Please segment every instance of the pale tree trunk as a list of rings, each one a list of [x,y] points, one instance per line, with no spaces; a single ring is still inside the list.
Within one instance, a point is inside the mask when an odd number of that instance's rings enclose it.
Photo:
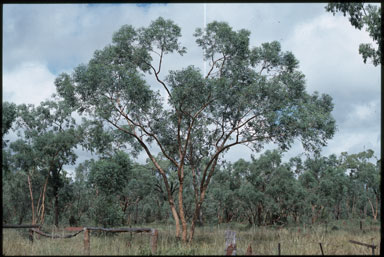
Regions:
[[[185,244],[187,241],[187,223],[185,217],[184,209],[183,204],[183,181],[184,179],[183,168],[181,165],[181,168],[179,170],[179,193],[178,191],[179,214],[182,225],[182,240]]]
[[[164,171],[157,162],[153,156],[149,154],[150,157],[153,163],[160,173],[163,178],[166,190],[167,190],[168,197],[168,201],[169,205],[171,208],[172,215],[174,220],[175,220],[176,232],[176,238],[180,238],[180,223],[179,216],[176,209],[175,202],[174,202],[171,190],[169,187],[168,180],[166,175]]]
[[[37,209],[37,213],[35,213],[34,198],[33,199],[32,184],[31,179],[29,173],[27,178],[28,180],[28,185],[30,194],[32,213],[32,225],[36,224],[36,223],[38,220],[42,226],[44,224],[45,206],[45,197],[47,186],[48,180],[48,176],[46,179],[44,185],[40,194],[36,208]]]
[[[199,200],[195,206],[195,210],[193,216],[191,224],[189,240],[189,243],[191,243],[193,239],[196,221],[199,216],[202,204],[204,200],[206,192],[207,189],[211,178],[213,174],[215,168],[217,164],[218,159],[217,155],[213,160],[212,167],[211,165],[210,171],[207,177],[207,179],[204,184],[202,180],[200,187]]]
[[[31,201],[32,215],[32,225],[36,224],[35,215],[34,204],[33,199],[32,186],[31,181],[29,173],[27,179],[28,179],[28,183],[30,194]]]
[[[376,211],[370,199],[368,199],[369,203],[371,207],[372,214],[375,221],[377,220],[378,210],[378,198],[376,195],[376,202],[375,200],[376,207]]]
[[[39,198],[39,202],[37,208],[38,206],[38,213],[37,213],[40,224],[42,225],[44,224],[45,206],[45,197],[46,191],[48,180],[48,176],[47,176],[42,192]],[[42,201],[40,206],[39,207],[40,199],[42,196]]]
[[[321,208],[318,210],[316,210],[316,207],[319,207],[316,205],[311,205],[312,211],[312,219],[311,223],[314,224],[316,221],[321,211],[323,210],[324,206],[318,206]]]

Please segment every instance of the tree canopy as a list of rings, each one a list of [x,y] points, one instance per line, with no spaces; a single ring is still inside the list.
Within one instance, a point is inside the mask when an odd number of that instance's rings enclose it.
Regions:
[[[66,99],[66,103],[93,118],[98,120],[102,119],[109,128],[125,134],[137,144],[136,150],[144,150],[162,176],[168,195],[168,199],[176,224],[176,235],[180,234],[179,219],[182,224],[182,239],[187,242],[187,227],[183,206],[183,196],[184,172],[186,166],[198,181],[195,220],[203,202],[208,185],[221,155],[235,145],[243,144],[247,145],[256,151],[260,151],[266,143],[274,142],[284,150],[289,149],[294,139],[299,138],[307,151],[318,151],[335,133],[335,121],[331,114],[333,107],[332,99],[329,95],[316,93],[310,95],[305,90],[305,77],[299,70],[298,61],[291,52],[282,52],[280,43],[275,41],[251,48],[249,44],[250,31],[244,30],[235,31],[225,22],[212,22],[204,29],[195,29],[196,44],[203,49],[204,59],[210,61],[210,67],[207,74],[203,74],[197,67],[188,66],[179,70],[171,71],[163,78],[160,74],[163,62],[167,54],[177,53],[183,55],[187,49],[180,45],[181,29],[172,21],[160,17],[145,28],[136,29],[128,25],[123,26],[113,35],[112,42],[103,49],[96,51],[90,61],[75,68],[72,74],[62,73],[55,82],[59,95]],[[153,142],[159,148],[163,156],[173,164],[179,180],[178,209],[171,193],[167,175],[150,147]],[[146,79],[147,73],[152,75],[164,89],[167,96],[164,100]],[[193,237],[194,221],[192,221],[190,239]]]

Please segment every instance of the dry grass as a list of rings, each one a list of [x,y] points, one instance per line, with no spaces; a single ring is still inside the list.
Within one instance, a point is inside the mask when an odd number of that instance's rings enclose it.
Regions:
[[[336,230],[332,230],[331,226],[316,226],[310,229],[301,227],[276,229],[269,227],[256,227],[248,228],[240,224],[216,226],[197,227],[194,241],[191,246],[186,246],[174,239],[173,225],[156,225],[152,224],[146,227],[158,228],[159,232],[157,255],[224,255],[225,230],[230,229],[236,231],[237,245],[237,255],[245,254],[247,247],[251,243],[254,255],[277,255],[277,247],[280,242],[282,255],[321,255],[319,244],[321,241],[325,255],[372,255],[371,249],[363,246],[353,244],[348,241],[351,240],[378,245],[375,254],[380,255],[380,224],[368,226],[362,232],[357,225],[340,227]],[[52,239],[43,237],[35,238],[33,245],[28,239],[28,229],[3,229],[3,255],[83,255],[83,232],[74,238],[64,239]],[[97,235],[92,231],[91,236],[91,255],[150,255],[150,234],[121,233],[113,235]]]

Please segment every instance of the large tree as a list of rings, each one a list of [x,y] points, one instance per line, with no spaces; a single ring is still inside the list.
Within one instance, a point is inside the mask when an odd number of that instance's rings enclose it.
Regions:
[[[278,42],[265,43],[260,46],[251,48],[249,44],[250,31],[244,30],[235,31],[225,22],[212,22],[204,29],[197,29],[195,35],[197,44],[203,49],[204,57],[210,64],[208,74],[203,74],[197,67],[191,66],[175,71],[170,71],[166,77],[160,75],[166,54],[178,53],[182,55],[187,50],[179,44],[180,29],[173,21],[158,18],[147,27],[136,29],[129,25],[122,26],[113,36],[112,43],[101,50],[95,51],[93,58],[86,64],[78,66],[72,74],[62,73],[55,81],[58,93],[66,99],[68,104],[96,119],[102,118],[111,129],[115,129],[134,139],[146,153],[163,179],[169,203],[176,225],[176,236],[187,242],[188,236],[183,200],[186,165],[192,173],[196,199],[189,240],[193,238],[195,222],[199,216],[209,183],[221,156],[232,147],[238,145],[247,145],[256,151],[260,151],[265,143],[275,143],[283,149],[289,149],[294,139],[300,138],[306,150],[315,150],[325,145],[327,140],[333,136],[335,129],[335,122],[331,114],[333,104],[330,96],[316,93],[311,95],[306,92],[304,75],[298,70],[298,62],[291,52],[283,52]],[[155,154],[153,143],[173,165],[179,181],[177,203],[172,194],[167,175]],[[152,75],[164,90],[166,97],[162,98],[145,79],[147,73]]]

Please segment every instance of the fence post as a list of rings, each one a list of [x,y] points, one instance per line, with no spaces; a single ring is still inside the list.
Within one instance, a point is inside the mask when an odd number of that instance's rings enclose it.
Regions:
[[[281,246],[279,242],[278,244],[278,254],[280,257],[281,253]]]
[[[360,230],[362,230],[362,221],[360,219]]]
[[[151,248],[152,254],[156,254],[157,248],[158,232],[158,230],[154,229],[152,229],[151,236]]]
[[[323,257],[324,255],[324,254],[321,242],[319,243],[322,255]]]
[[[225,244],[225,255],[236,255],[236,232],[229,230],[226,231]]]
[[[31,242],[32,243],[33,243],[34,237],[34,233],[32,229],[29,229],[29,239]]]
[[[372,255],[376,255],[374,253],[376,245],[375,247],[374,243],[373,238],[371,239],[372,243]]]
[[[252,248],[250,243],[247,249],[247,253],[246,251],[245,255],[248,256],[252,255]]]
[[[84,254],[86,255],[90,255],[90,231],[86,228],[84,228]]]

